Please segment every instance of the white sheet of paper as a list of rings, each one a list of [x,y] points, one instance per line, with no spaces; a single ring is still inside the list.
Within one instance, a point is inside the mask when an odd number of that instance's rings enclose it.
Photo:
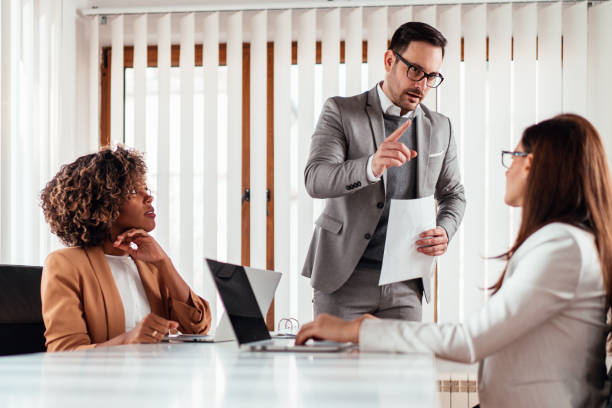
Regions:
[[[436,258],[419,252],[415,243],[421,233],[436,226],[434,200],[433,196],[409,200],[391,200],[382,266],[379,285],[383,285],[432,275]]]

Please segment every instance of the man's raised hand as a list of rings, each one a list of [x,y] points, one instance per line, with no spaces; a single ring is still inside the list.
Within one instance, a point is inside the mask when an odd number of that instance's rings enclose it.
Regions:
[[[398,141],[401,136],[404,132],[411,124],[411,120],[408,120],[403,124],[384,140],[379,146],[372,160],[372,170],[375,177],[380,177],[387,168],[392,167],[400,167],[407,161],[411,160],[417,156],[417,152],[409,149],[406,145]]]

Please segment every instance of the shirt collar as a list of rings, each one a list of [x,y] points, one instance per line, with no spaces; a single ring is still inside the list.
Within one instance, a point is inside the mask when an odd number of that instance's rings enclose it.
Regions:
[[[377,84],[377,90],[383,113],[390,115],[396,116],[400,116],[404,118],[412,118],[414,111],[408,111],[405,115],[400,115],[401,108],[395,105],[387,96],[382,89],[381,82]]]

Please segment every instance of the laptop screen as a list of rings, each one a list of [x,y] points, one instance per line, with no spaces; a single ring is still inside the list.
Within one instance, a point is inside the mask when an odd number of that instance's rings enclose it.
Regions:
[[[230,321],[239,344],[245,344],[257,341],[266,340],[270,339],[270,335],[263,318],[253,291],[244,269],[242,266],[224,263],[208,259],[206,259],[210,271]]]

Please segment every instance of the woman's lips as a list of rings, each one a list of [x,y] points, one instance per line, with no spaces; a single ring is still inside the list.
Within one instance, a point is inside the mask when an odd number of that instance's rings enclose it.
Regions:
[[[155,215],[154,211],[148,211],[150,212],[146,212],[144,215],[148,217],[154,218],[156,217],[156,213]]]

